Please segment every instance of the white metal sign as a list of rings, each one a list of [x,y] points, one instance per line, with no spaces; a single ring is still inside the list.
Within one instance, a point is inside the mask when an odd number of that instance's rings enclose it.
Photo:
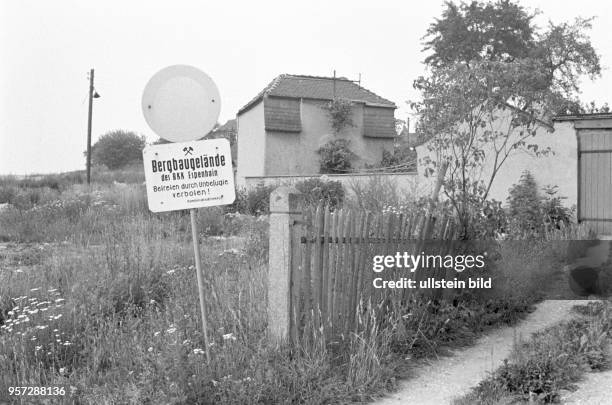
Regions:
[[[142,98],[142,107],[145,119],[148,124],[157,135],[172,142],[185,142],[203,138],[216,124],[220,113],[221,101],[217,87],[210,77],[202,71],[194,67],[186,65],[174,65],[162,69],[151,78],[145,88]]]
[[[146,184],[149,207],[152,212],[161,212],[229,204],[235,201],[235,189],[230,146],[228,139],[213,139],[207,140],[147,146],[143,152]]]

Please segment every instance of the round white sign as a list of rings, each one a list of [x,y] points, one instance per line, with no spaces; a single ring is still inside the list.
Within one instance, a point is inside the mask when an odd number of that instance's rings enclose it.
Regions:
[[[220,112],[221,102],[218,89],[210,77],[205,73],[194,67],[186,65],[173,65],[165,68],[156,73],[149,81],[144,90],[142,98],[142,108],[146,122],[157,135],[171,142],[184,142],[203,138],[216,125]]]

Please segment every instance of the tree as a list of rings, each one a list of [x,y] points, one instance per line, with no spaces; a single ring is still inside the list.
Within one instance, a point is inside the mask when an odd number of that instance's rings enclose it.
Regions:
[[[528,171],[524,171],[522,174],[518,184],[514,184],[510,189],[508,198],[509,216],[515,219],[519,226],[524,230],[539,229],[543,221],[542,210],[542,199],[538,192],[538,188],[534,176]]]
[[[453,205],[466,233],[472,214],[482,206],[500,169],[512,154],[524,152],[540,156],[552,151],[539,149],[531,140],[539,128],[549,126],[550,117],[576,104],[580,77],[586,75],[593,78],[600,74],[599,58],[585,33],[591,26],[590,20],[578,18],[574,24],[549,25],[547,31],[537,32],[532,22],[533,15],[508,0],[486,4],[474,2],[457,6],[449,2],[442,18],[430,26],[427,34],[432,38],[425,46],[435,52],[425,60],[430,67],[429,76],[415,79],[414,87],[421,92],[422,100],[411,104],[419,116],[418,132],[431,141],[427,144],[433,156],[425,159],[431,173],[444,159],[450,163],[445,182],[445,193]],[[502,25],[496,26],[494,21],[503,21]],[[514,32],[507,31],[514,26],[518,27]]]
[[[441,18],[432,23],[423,39],[427,39],[424,50],[433,50],[432,54],[425,59],[425,63],[432,66],[445,66],[459,61],[468,64],[474,61],[485,60],[511,61],[517,58],[526,57],[533,46],[534,38],[534,29],[532,21],[536,14],[530,14],[523,7],[508,0],[500,0],[494,3],[485,3],[474,1],[468,4],[462,2],[459,6],[452,2],[447,2]]]
[[[146,140],[144,136],[139,136],[132,132],[121,130],[115,130],[102,135],[92,147],[92,159],[95,164],[102,164],[106,166],[110,169],[115,169],[123,167],[133,162],[142,161],[142,151],[146,144]]]

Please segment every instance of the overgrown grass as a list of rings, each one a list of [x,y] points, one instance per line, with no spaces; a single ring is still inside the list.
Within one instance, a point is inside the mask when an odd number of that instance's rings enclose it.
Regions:
[[[108,182],[89,187],[78,184],[64,184],[50,196],[19,206],[12,206],[0,213],[0,236],[11,242],[0,254],[0,324],[0,402],[4,401],[8,385],[63,386],[81,403],[337,403],[368,400],[378,393],[392,389],[413,359],[441,354],[445,347],[469,344],[491,326],[514,323],[525,314],[545,284],[546,277],[558,268],[562,258],[556,245],[519,240],[516,245],[501,245],[490,269],[499,289],[491,293],[468,294],[457,300],[415,298],[408,302],[390,302],[385,316],[377,318],[371,308],[361,313],[362,333],[326,340],[320,331],[313,329],[309,338],[298,347],[278,346],[266,338],[267,260],[267,217],[223,213],[223,208],[199,209],[206,300],[208,309],[211,363],[205,362],[188,215],[179,212],[155,215],[149,213],[142,184],[121,185]]]
[[[489,377],[483,381],[467,395],[455,401],[454,405],[511,403],[513,401],[530,401],[530,403],[547,403],[558,402],[562,390],[571,390],[575,388],[575,384],[585,372],[601,370],[609,366],[610,359],[607,350],[612,334],[612,303],[592,303],[587,306],[580,306],[575,309],[586,317],[574,319],[533,335],[530,340],[517,342],[509,359]]]

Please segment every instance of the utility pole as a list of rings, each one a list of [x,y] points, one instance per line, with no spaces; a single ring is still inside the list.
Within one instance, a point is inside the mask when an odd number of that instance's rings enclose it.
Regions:
[[[89,78],[90,82],[89,89],[89,102],[88,117],[87,140],[87,159],[86,168],[87,184],[90,185],[91,175],[91,140],[92,118],[92,107],[94,88],[94,71],[93,67],[90,71]]]

